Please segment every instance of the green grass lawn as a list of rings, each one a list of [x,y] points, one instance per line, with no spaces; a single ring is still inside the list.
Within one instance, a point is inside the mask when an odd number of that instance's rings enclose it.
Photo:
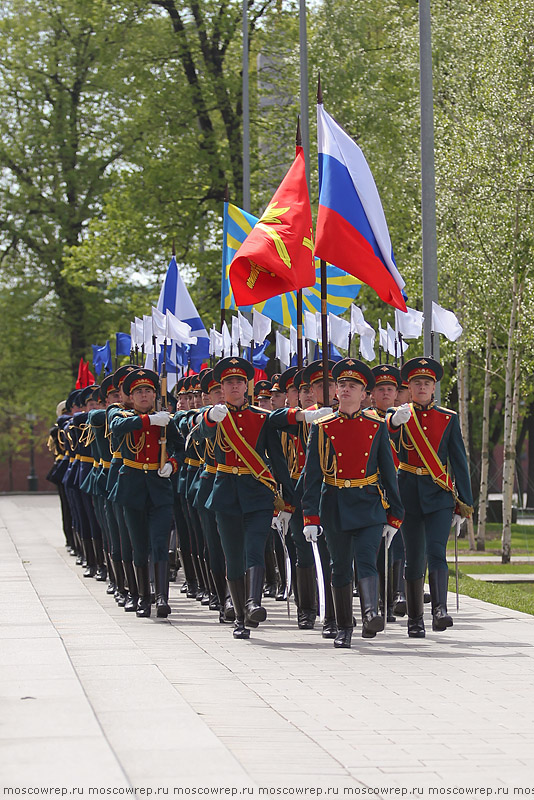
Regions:
[[[470,597],[508,608],[534,615],[534,584],[500,584],[479,581],[468,577],[468,573],[477,573],[534,572],[534,564],[513,564],[509,565],[491,564],[461,564],[458,571],[459,581],[459,592]],[[450,564],[449,569],[449,591],[454,593],[456,589],[454,564]]]
[[[498,523],[489,523],[486,527],[486,551],[469,551],[469,544],[467,538],[460,538],[458,541],[458,549],[462,554],[475,553],[477,557],[484,558],[484,555],[501,555],[501,545],[502,525]],[[512,556],[525,555],[534,556],[534,526],[514,524],[512,527],[512,539],[511,544]],[[454,553],[454,540],[452,532],[448,544],[448,554]]]

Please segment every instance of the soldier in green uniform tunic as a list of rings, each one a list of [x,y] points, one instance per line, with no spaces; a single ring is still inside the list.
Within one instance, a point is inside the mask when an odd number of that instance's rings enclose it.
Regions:
[[[408,620],[408,635],[413,638],[425,637],[423,596],[424,578],[427,559],[432,602],[433,630],[441,632],[454,623],[447,611],[448,568],[446,557],[446,547],[453,519],[466,517],[471,513],[473,503],[468,465],[457,415],[454,411],[436,405],[434,401],[435,384],[444,375],[441,365],[432,358],[415,358],[406,362],[401,369],[402,378],[409,382],[412,401],[388,412],[388,427],[399,457],[399,490],[406,510],[403,531],[406,553],[405,577]]]
[[[375,379],[369,368],[360,361],[348,358],[334,365],[332,372],[336,382],[340,409],[312,425],[308,445],[304,475],[304,491],[302,502],[305,536],[317,536],[322,525],[332,559],[332,587],[338,632],[333,646],[340,648],[350,648],[353,627],[352,606],[353,558],[357,565],[364,638],[373,638],[384,626],[384,620],[378,613],[378,581],[376,558],[382,535],[390,539],[402,522],[403,510],[398,492],[396,474],[386,424],[378,419],[374,412],[359,411],[367,387],[372,388]]]
[[[205,413],[199,427],[199,435],[215,440],[214,453],[217,469],[212,492],[205,505],[215,513],[226,560],[228,581],[236,616],[233,635],[237,638],[248,638],[251,632],[245,625],[245,612],[247,626],[255,627],[266,618],[266,610],[260,605],[265,571],[264,553],[266,541],[270,531],[278,483],[282,484],[286,504],[292,503],[293,488],[278,436],[268,423],[268,413],[248,403],[246,395],[248,381],[254,377],[253,366],[242,358],[232,357],[221,360],[212,371],[214,379],[221,382],[225,403],[215,405]],[[264,461],[269,462],[273,475]],[[293,510],[292,506],[286,505],[288,510]]]
[[[170,413],[166,411],[155,411],[156,398],[159,387],[159,379],[156,373],[144,368],[127,374],[123,384],[123,391],[132,398],[133,407],[131,411],[125,410],[116,415],[111,423],[112,431],[120,440],[123,459],[112,499],[124,506],[127,525],[132,539],[133,555],[139,594],[137,617],[150,617],[151,607],[148,556],[153,556],[156,588],[156,609],[158,617],[166,617],[172,612],[168,603],[168,546],[172,522],[173,494],[170,475],[178,469],[178,461],[174,456],[183,454],[183,444],[179,443],[177,432]],[[161,445],[162,429],[166,430],[167,445],[170,456],[166,459],[161,457]]]

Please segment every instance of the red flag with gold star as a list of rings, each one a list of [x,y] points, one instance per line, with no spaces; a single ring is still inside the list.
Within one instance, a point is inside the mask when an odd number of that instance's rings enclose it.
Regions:
[[[265,211],[239,249],[231,262],[229,275],[236,305],[240,306],[258,303],[277,295],[315,285],[315,268],[313,256],[313,234],[311,208],[305,173],[305,162],[303,149],[298,146],[295,160],[272,198]]]

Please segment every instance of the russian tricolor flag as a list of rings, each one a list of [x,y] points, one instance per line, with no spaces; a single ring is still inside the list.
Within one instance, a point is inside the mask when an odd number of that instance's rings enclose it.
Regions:
[[[383,301],[406,312],[406,306],[402,291],[405,284],[395,264],[388,228],[377,188],[370,169],[360,148],[319,104],[317,108],[318,124],[319,178],[320,182],[319,203],[316,231],[315,255],[350,273],[374,289]]]

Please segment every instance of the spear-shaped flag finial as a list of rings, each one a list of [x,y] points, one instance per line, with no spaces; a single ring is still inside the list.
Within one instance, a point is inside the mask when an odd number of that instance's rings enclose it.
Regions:
[[[318,76],[317,97],[317,103],[321,105],[323,104],[323,100],[321,84],[321,79],[320,72],[319,70]]]
[[[296,142],[296,147],[301,147],[302,145],[302,139],[300,121],[300,115],[298,115],[297,117],[297,121]]]

